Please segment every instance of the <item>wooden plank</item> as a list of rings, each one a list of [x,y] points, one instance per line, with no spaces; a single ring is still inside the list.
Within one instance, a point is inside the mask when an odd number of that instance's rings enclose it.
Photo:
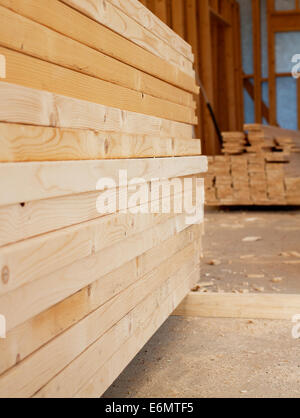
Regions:
[[[300,295],[284,294],[241,294],[239,295],[226,293],[222,294],[210,294],[190,293],[187,297],[174,313],[174,315],[194,316],[205,317],[212,317],[262,319],[285,319],[290,321],[294,315],[299,313],[300,299]]]
[[[92,378],[76,393],[75,397],[81,398],[86,397],[88,398],[93,397],[97,398],[102,395],[105,391],[113,382],[117,378],[120,373],[135,356],[144,345],[144,341],[149,339],[162,324],[164,321],[159,316],[161,312],[157,311],[148,321],[145,321],[144,325],[124,344],[121,347],[109,360],[104,366],[97,370]],[[173,293],[169,300],[165,302],[162,309],[164,312],[166,319],[169,315],[180,302],[186,293],[187,288],[191,286],[187,283],[180,285]],[[190,283],[194,282],[199,273],[197,269],[191,274],[189,278]]]
[[[186,138],[190,139],[193,135],[193,128],[191,125],[159,118],[138,113],[123,111],[119,109],[106,107],[101,105],[55,95],[54,98],[56,112],[52,113],[52,118],[57,127],[67,127],[87,129],[93,129],[109,131],[125,132],[134,134],[157,135],[162,137],[181,138]]]
[[[78,195],[73,195],[43,200],[33,201],[27,203],[8,206],[0,207],[0,246],[2,246],[29,238],[62,228],[99,218],[106,215],[98,212],[95,203],[101,194],[108,196],[106,192],[95,191]],[[120,209],[129,209],[136,206],[135,201],[130,198],[136,193],[129,188],[127,198],[123,191],[128,188],[122,187],[118,189],[110,191],[109,196],[117,199],[117,212]],[[148,203],[140,205],[141,212],[143,207],[147,207]],[[165,200],[167,201],[169,194],[167,190]],[[171,206],[173,203],[173,197],[171,192]]]
[[[262,133],[267,136],[265,137],[278,138],[290,138],[296,141],[300,141],[300,132],[295,130],[284,129],[277,126],[266,125],[260,124],[246,124],[245,123],[244,128],[245,131]]]
[[[56,32],[0,6],[0,17],[1,21],[0,32],[0,45],[44,60],[115,84],[159,98],[186,106],[193,107],[193,96],[186,92],[119,61]],[[19,28],[16,34],[15,27]]]
[[[174,142],[174,156],[193,156],[200,155],[201,153],[201,141],[200,139],[196,139],[186,140],[175,139]]]
[[[93,160],[102,159],[158,157],[174,156],[174,150],[172,139],[140,135],[131,135],[119,133],[111,133],[103,131],[97,131],[74,129],[43,127],[24,125],[0,123],[0,162],[46,161]]]
[[[33,318],[19,325],[7,333],[7,337],[5,341],[0,341],[1,351],[2,355],[0,359],[0,372],[2,373],[17,364],[59,334],[75,324],[81,319],[88,314],[90,307],[97,306],[93,301],[96,293],[95,299],[99,306],[104,303],[108,295],[112,295],[117,294],[125,289],[137,280],[137,271],[136,267],[137,259],[134,259],[120,267],[107,275],[100,278],[87,287],[85,287],[61,302],[40,313]],[[100,290],[101,290],[103,297],[100,297]],[[29,334],[33,337],[28,338]]]
[[[299,31],[300,29],[300,12],[299,10],[297,11],[281,11],[283,12],[277,11],[272,13],[270,17],[271,21],[272,29],[273,27],[274,32],[282,32]]]
[[[129,181],[137,177],[147,182],[153,179],[169,178],[178,177],[201,173],[207,171],[207,161],[206,157],[177,157],[175,158],[134,159],[91,161],[43,162],[41,163],[0,163],[0,177],[5,178],[5,182],[0,183],[0,206],[9,205],[15,203],[26,202],[54,197],[83,193],[95,190],[98,180],[102,178],[110,178],[117,186],[119,182],[119,170],[127,170],[127,180]]]
[[[157,289],[167,279],[166,275],[167,267],[158,267],[155,272],[151,272],[145,280],[139,280],[131,286],[83,319],[23,361],[2,375],[0,379],[0,393],[1,397],[17,396],[18,397],[26,397],[31,396],[73,360],[82,352],[92,344],[138,304],[148,295]],[[177,266],[177,274],[182,280],[183,272]]]
[[[163,138],[154,136],[136,135],[131,135],[119,133],[111,133],[103,131],[42,127],[14,124],[0,123],[0,162],[58,161],[136,158],[157,157],[167,157],[195,155],[201,155],[200,140],[194,139],[189,139]]]
[[[174,298],[177,292],[178,287],[187,289],[191,280],[189,276],[182,284],[182,276],[174,274],[174,277],[169,278],[154,294],[149,296],[138,306],[133,310],[129,318],[123,319],[70,364],[66,368],[35,395],[36,398],[45,397],[65,397],[63,396],[71,397],[83,387],[88,384],[90,379],[94,377],[96,371],[100,371],[108,360],[118,352],[127,341],[133,337],[136,332],[140,332],[141,329],[147,329],[149,323],[154,323],[157,327],[157,317],[160,316],[160,323],[164,322],[170,312],[170,306],[167,301],[171,296],[173,299],[172,309],[179,301]],[[190,272],[190,269],[181,268],[182,273]],[[149,339],[148,335],[144,340],[142,346]],[[168,306],[167,312],[161,307]],[[141,346],[137,344],[136,348],[137,352]],[[105,348],[109,346],[114,348],[111,350]],[[112,336],[114,336],[113,340],[116,344],[112,344]],[[157,305],[162,308],[157,310]],[[120,333],[120,338],[116,337]],[[104,378],[106,381],[106,372]],[[129,326],[128,322],[132,325]],[[81,370],[84,370],[82,374]],[[70,382],[69,386],[67,382]]]
[[[135,0],[107,0],[121,10],[141,25],[155,34],[192,62],[194,58],[191,50],[191,46],[186,42],[184,41],[183,36],[179,36],[172,30],[145,7]],[[146,6],[145,1],[144,6]]]
[[[194,74],[191,61],[188,60],[173,49],[166,43],[146,29],[136,23],[132,18],[128,16],[119,9],[117,9],[110,3],[104,0],[61,0],[61,1],[84,14],[90,18],[114,31],[131,41],[175,66],[189,76],[194,78]],[[160,7],[158,11],[162,11]]]
[[[6,77],[6,59],[4,55],[0,55],[0,77],[1,79],[5,79]]]
[[[10,330],[40,313],[92,283],[100,277],[105,275],[120,267],[124,264],[137,257],[188,227],[186,224],[186,217],[183,215],[177,215],[163,223],[126,239],[99,252],[92,256],[77,261],[72,264],[39,279],[29,283],[7,294],[2,295],[0,298],[2,314],[7,318],[7,331]]]
[[[0,271],[5,271],[8,279],[0,282],[0,295],[7,293],[23,285],[53,272],[73,263],[83,258],[88,257],[133,235],[165,221],[172,216],[171,214],[131,213],[124,214],[118,213],[101,217],[97,219],[81,224],[65,228],[62,230],[52,232],[0,248]]]
[[[129,41],[113,31],[81,14],[57,0],[50,0],[46,2],[40,2],[40,0],[13,0],[0,0],[0,4],[19,14],[43,25],[79,42],[129,65],[188,91],[196,93],[198,90],[195,84],[195,80],[164,60]]]
[[[26,124],[42,126],[54,126],[60,128],[70,128],[83,129],[144,135],[159,136],[163,138],[186,138],[190,139],[193,135],[193,129],[191,125],[181,123],[133,112],[123,111],[119,109],[105,106],[98,104],[70,98],[43,91],[3,82],[0,85],[0,92],[2,99],[0,102],[0,121],[22,124]]]
[[[180,233],[180,238],[178,234],[171,238],[162,242],[159,246],[155,246],[148,251],[144,253],[139,256],[138,269],[140,275],[144,275],[153,269],[154,261],[152,260],[160,260],[164,261],[168,259],[168,254],[174,254],[176,253],[185,246],[194,241],[195,249],[199,239],[202,233],[202,226],[196,225],[186,229]],[[198,251],[195,257],[200,257],[200,245]]]
[[[5,341],[0,341],[2,355],[0,359],[0,374],[15,365],[55,337],[82,319],[91,312],[99,307],[109,300],[123,291],[138,280],[142,278],[140,269],[138,269],[139,257],[126,263],[119,268],[106,275],[99,278],[94,282],[88,286],[33,318],[18,326],[8,333]],[[147,265],[151,270],[142,269],[145,275],[169,258],[176,254],[177,266],[180,259],[185,260],[190,257],[191,251],[191,244],[199,238],[201,234],[201,227],[197,226],[192,226],[178,236],[167,240],[170,246],[166,252],[163,246],[159,255],[156,259],[152,259],[152,263]]]
[[[108,106],[116,107],[123,110],[127,110],[186,123],[196,124],[195,113],[193,109],[189,108],[144,94],[102,80],[50,63],[1,47],[0,48],[0,53],[6,57],[7,67],[7,76],[5,80],[10,83],[18,84],[28,87],[47,91]]]
[[[174,201],[183,202],[183,198],[193,198],[193,189],[185,188],[184,193],[174,194],[171,188],[156,202],[160,206],[169,204],[170,208],[169,213],[164,213],[161,208],[159,213],[151,213],[151,206],[154,202],[149,195],[147,202],[139,205],[132,203],[132,193],[124,198],[122,196],[123,191],[119,191],[117,199],[124,200],[124,207],[126,202],[130,209],[127,213],[115,213],[108,215],[103,215],[94,220],[45,234],[0,248],[0,271],[5,273],[6,280],[0,281],[0,295],[7,293],[25,284],[66,266],[78,260],[92,255],[105,248],[113,245],[152,226],[160,224],[174,215]],[[108,192],[104,192],[106,199]]]
[[[92,220],[106,215],[98,212],[95,203],[100,195],[107,193],[96,191],[77,195],[73,195],[43,200],[33,201],[27,203],[0,207],[0,246],[2,246],[29,238],[41,234]],[[129,189],[127,200],[123,188],[121,188],[116,190],[111,190],[109,196],[117,198],[117,211],[121,209],[120,204],[122,204],[122,209],[128,209],[136,206],[135,201],[131,202],[131,196],[136,192]],[[169,195],[168,191],[165,195],[167,199]],[[173,204],[172,199],[169,203]],[[140,206],[148,206],[146,204]]]

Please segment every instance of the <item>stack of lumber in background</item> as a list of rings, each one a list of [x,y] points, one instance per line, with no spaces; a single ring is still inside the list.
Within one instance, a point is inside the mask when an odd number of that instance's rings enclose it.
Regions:
[[[300,132],[282,129],[276,127],[254,124],[245,126],[245,133],[228,132],[223,134],[224,142],[224,155],[209,157],[209,169],[205,179],[206,205],[300,205]],[[243,146],[241,138],[246,138]]]
[[[117,183],[119,170],[127,170],[128,180],[174,179],[196,176],[207,170],[207,159],[201,155],[200,141],[192,136],[196,124],[194,94],[198,93],[194,74],[191,47],[135,0],[130,1],[130,14],[125,1],[80,0],[0,0],[0,233],[0,314],[6,317],[7,339],[0,339],[0,397],[99,396],[103,393],[182,300],[199,278],[202,228],[202,216],[198,224],[187,225],[185,213],[140,213],[149,200],[133,202],[125,197],[126,185]],[[112,214],[97,213],[96,204],[98,197],[111,192],[96,190],[97,181],[102,177],[114,179],[119,187],[116,194],[121,203]],[[179,197],[170,191],[171,202]],[[137,214],[125,210],[129,207],[136,210]],[[149,23],[147,29],[143,24],[143,18]]]
[[[243,132],[225,132],[222,134],[223,138],[223,142],[222,153],[226,155],[231,155],[240,154],[244,152],[246,144],[247,144],[246,139],[246,134]]]

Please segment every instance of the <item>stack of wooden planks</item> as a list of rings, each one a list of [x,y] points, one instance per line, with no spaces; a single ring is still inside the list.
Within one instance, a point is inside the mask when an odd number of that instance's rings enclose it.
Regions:
[[[232,145],[231,152],[224,146],[225,155],[209,157],[209,169],[206,175],[206,204],[211,205],[300,205],[300,155],[299,151],[300,133],[296,131],[290,131],[271,126],[255,125],[245,125],[245,132],[240,135],[247,135],[247,144],[239,155],[235,155],[240,143],[236,133],[228,133],[224,137],[236,138],[237,144],[235,149]]]
[[[246,140],[246,136],[244,132],[224,132],[222,133],[223,141],[222,154],[229,155],[242,154],[245,150],[246,144],[247,144]]]
[[[274,126],[257,124],[245,124],[244,128],[251,144],[251,138],[255,138],[260,144],[262,148],[266,148],[267,151],[271,149],[271,150],[290,153],[291,152],[296,153],[300,151],[300,135],[299,131],[295,131],[286,129],[279,128]],[[250,151],[247,149],[248,153]]]
[[[0,397],[98,397],[104,392],[183,299],[199,277],[204,198],[196,201],[194,184],[187,191],[197,206],[199,217],[191,225],[185,212],[152,210],[153,197],[148,194],[137,195],[138,186],[147,185],[146,190],[151,190],[155,181],[180,179],[181,184],[207,171],[207,159],[201,155],[200,139],[194,139],[196,85],[191,47],[136,0],[47,0],[0,0],[0,273],[0,314],[6,325],[6,339],[0,339]],[[183,192],[174,189],[158,194],[156,204],[171,203],[183,199]],[[99,211],[99,202],[118,202],[108,213]],[[106,187],[98,185],[104,178]]]
[[[257,154],[260,153],[272,152],[273,146],[275,145],[274,143],[274,139],[270,136],[266,135],[265,132],[249,129],[247,137],[249,144],[249,145],[245,150],[246,152],[251,153]]]

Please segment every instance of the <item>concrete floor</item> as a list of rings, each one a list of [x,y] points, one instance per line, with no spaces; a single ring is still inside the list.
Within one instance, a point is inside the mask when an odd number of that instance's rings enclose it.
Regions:
[[[291,335],[292,325],[290,321],[191,318],[171,317],[152,338],[144,348],[105,394],[106,398],[121,397],[160,397],[164,398],[173,397],[300,397],[300,340],[294,340]],[[249,292],[300,293],[299,273],[300,269],[300,210],[238,210],[232,209],[228,211],[209,209],[206,215],[206,234],[204,240],[204,254],[200,292],[227,292],[242,293]],[[250,237],[260,237],[260,241],[244,242],[243,238]],[[210,264],[213,259],[216,263]]]
[[[117,397],[131,398],[149,397],[174,398],[189,397],[195,398],[210,397],[300,397],[300,360],[299,351],[300,340],[293,340],[291,336],[291,323],[287,321],[274,321],[256,320],[251,323],[247,320],[191,318],[171,317],[161,328],[106,393],[104,397],[110,398]]]
[[[300,266],[300,209],[277,210],[266,208],[262,210],[252,209],[247,211],[238,209],[224,210],[209,209],[206,214],[206,231],[204,239],[204,256],[202,268],[202,282],[214,282],[214,285],[200,290],[213,291],[264,293],[293,293],[300,294],[300,282],[299,278]],[[242,240],[249,237],[258,237],[260,241],[246,242]],[[217,265],[211,265],[212,260]]]

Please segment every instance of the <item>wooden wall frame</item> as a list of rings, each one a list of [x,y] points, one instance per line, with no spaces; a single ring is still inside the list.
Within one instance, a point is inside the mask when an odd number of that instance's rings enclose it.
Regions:
[[[242,129],[244,120],[243,101],[243,79],[240,34],[240,21],[239,4],[234,0],[143,0],[142,2],[153,12],[164,21],[178,34],[191,44],[195,58],[195,63],[194,67],[198,78],[204,86],[208,97],[213,108],[218,122],[222,131],[230,130],[237,131]],[[202,139],[203,151],[210,156],[220,153],[221,147],[212,121],[201,94],[197,104],[199,124],[196,130],[196,135]],[[163,14],[161,10],[168,10]],[[160,8],[157,7],[160,2]]]
[[[254,101],[255,115],[255,123],[261,123],[265,120],[272,125],[277,125],[276,86],[277,77],[290,77],[291,73],[276,73],[275,62],[275,37],[277,32],[300,31],[300,0],[295,0],[295,10],[287,11],[275,11],[275,0],[267,0],[268,54],[269,69],[268,77],[262,77],[261,14],[261,0],[248,0],[252,2],[254,74],[244,74],[242,68],[242,60],[239,4],[234,0],[142,0],[146,5],[182,37],[191,44],[195,55],[195,72],[205,87],[209,99],[215,111],[218,122],[222,131],[231,130],[241,130],[244,122],[244,108],[243,93],[245,89]],[[196,134],[202,138],[204,152],[209,155],[214,155],[220,153],[220,145],[212,122],[202,97],[197,102],[199,123]],[[263,102],[262,93],[262,86],[263,82],[268,82],[269,90],[269,106]],[[298,125],[300,129],[300,90],[298,81]]]
[[[283,32],[300,31],[300,0],[295,0],[296,9],[287,11],[277,11],[275,8],[275,0],[267,0],[267,17],[268,39],[268,77],[264,78],[261,75],[261,27],[260,20],[261,0],[252,0],[253,40],[254,74],[244,74],[244,87],[254,101],[255,109],[255,123],[261,123],[264,117],[270,125],[278,125],[277,120],[277,100],[276,81],[278,77],[292,77],[291,73],[280,73],[276,72],[276,58],[275,39],[276,33]],[[262,100],[262,82],[268,82],[269,90],[269,108]],[[298,87],[298,126],[300,127],[299,91]],[[253,80],[254,88],[250,80]]]

